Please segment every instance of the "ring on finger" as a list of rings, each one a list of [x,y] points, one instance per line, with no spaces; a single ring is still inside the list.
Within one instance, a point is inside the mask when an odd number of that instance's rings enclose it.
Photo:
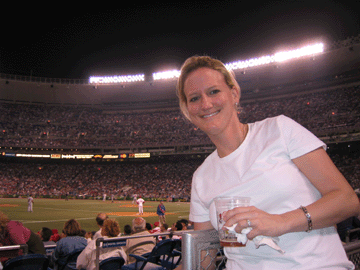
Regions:
[[[251,221],[248,219],[247,221],[248,227],[251,227]]]

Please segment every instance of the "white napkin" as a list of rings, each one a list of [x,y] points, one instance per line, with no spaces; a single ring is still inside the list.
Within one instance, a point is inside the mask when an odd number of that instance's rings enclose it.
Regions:
[[[254,242],[256,248],[258,248],[262,245],[267,245],[276,250],[282,254],[286,253],[277,245],[277,243],[280,240],[276,237],[274,237],[256,236],[252,241]],[[237,225],[237,223],[236,222],[233,226],[229,227],[224,227],[229,230],[230,233],[234,233],[237,237],[237,240],[239,243],[246,244],[247,240],[247,234],[253,229],[250,227],[245,228],[240,232],[242,233],[238,233],[234,230]]]

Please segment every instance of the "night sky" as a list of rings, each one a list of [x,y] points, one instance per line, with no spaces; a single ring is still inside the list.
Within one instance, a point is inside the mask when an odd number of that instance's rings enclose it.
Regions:
[[[0,73],[28,75],[43,77],[85,79],[92,75],[122,75],[142,73],[148,74],[159,71],[171,69],[178,69],[186,58],[193,55],[209,55],[226,62],[246,59],[250,57],[270,54],[277,50],[296,47],[319,39],[335,41],[344,39],[349,36],[357,36],[360,32],[360,25],[358,1],[301,1],[192,1],[153,3],[149,4],[130,1],[126,4],[113,5],[107,2],[98,2],[93,4],[72,2],[67,3],[27,4],[2,4],[0,54]]]

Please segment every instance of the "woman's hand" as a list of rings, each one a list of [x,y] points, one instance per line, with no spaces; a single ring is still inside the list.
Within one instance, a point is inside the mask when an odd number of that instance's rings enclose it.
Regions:
[[[287,232],[286,223],[286,219],[280,215],[274,214],[270,214],[259,209],[253,206],[247,207],[238,207],[228,211],[224,212],[223,218],[225,222],[224,226],[229,227],[236,223],[238,224],[235,229],[236,233],[240,233],[243,229],[248,227],[252,227],[252,230],[247,234],[247,238],[250,240],[260,235],[274,237],[279,236]],[[223,227],[224,231],[226,229]]]

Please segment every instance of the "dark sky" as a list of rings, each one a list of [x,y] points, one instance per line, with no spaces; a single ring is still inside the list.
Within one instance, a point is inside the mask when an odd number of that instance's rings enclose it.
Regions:
[[[147,4],[131,1],[126,4],[113,5],[108,2],[80,3],[75,2],[47,4],[15,4],[2,7],[0,53],[0,72],[5,73],[57,78],[77,78],[86,79],[92,75],[120,75],[155,72],[174,68],[178,69],[186,58],[195,54],[212,56],[226,62],[244,59],[265,54],[271,54],[275,50],[294,47],[321,38],[332,40],[340,40],[360,33],[359,9],[356,1],[227,1],[174,1]]]

